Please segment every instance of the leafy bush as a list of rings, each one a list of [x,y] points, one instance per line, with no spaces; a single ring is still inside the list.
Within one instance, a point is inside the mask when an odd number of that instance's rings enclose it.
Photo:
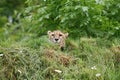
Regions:
[[[120,12],[119,2],[120,2],[119,0],[117,1],[108,1],[104,0],[100,1],[96,0],[88,0],[90,1],[84,0],[61,0],[54,0],[56,1],[50,0],[27,0],[26,3],[28,6],[23,12],[23,14],[25,19],[23,20],[27,25],[23,27],[27,30],[26,31],[39,33],[39,35],[45,34],[47,30],[51,30],[58,29],[65,31],[67,31],[74,36],[81,36],[81,35],[92,36],[96,37],[99,36],[104,37],[105,35],[110,36],[119,36],[120,34],[120,25],[118,17]],[[78,34],[80,35],[76,35],[77,34]]]

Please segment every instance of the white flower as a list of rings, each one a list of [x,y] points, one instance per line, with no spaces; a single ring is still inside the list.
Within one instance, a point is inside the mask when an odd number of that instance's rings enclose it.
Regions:
[[[18,71],[19,73],[23,73],[19,70]]]
[[[4,55],[2,54],[0,54],[0,57]]]
[[[96,70],[97,69],[96,66],[92,66],[94,67],[91,67],[91,69]]]
[[[62,71],[58,70],[53,70],[58,73],[62,73]]]
[[[97,73],[96,76],[97,77],[101,76],[101,74],[99,73]]]

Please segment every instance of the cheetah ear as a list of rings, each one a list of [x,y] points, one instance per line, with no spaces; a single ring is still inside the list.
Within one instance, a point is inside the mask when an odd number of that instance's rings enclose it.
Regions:
[[[52,31],[48,31],[47,34],[49,35],[51,32]]]
[[[65,33],[65,37],[68,37],[69,33]]]

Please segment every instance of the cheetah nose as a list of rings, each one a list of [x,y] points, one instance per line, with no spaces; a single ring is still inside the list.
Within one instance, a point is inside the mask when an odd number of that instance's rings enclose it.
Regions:
[[[55,39],[55,41],[58,41],[58,39]]]

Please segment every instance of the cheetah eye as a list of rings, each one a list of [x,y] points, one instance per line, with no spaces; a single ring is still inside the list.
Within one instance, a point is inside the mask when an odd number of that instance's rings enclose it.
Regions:
[[[54,34],[51,35],[54,36]]]
[[[62,34],[59,34],[59,36],[62,36]]]

